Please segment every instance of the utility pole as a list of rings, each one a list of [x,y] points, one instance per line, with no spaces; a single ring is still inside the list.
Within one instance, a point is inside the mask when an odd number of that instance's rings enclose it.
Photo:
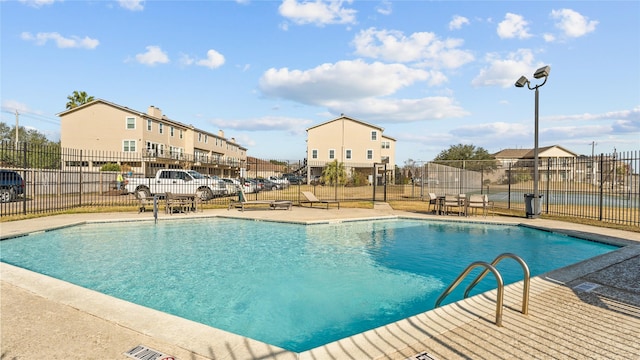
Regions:
[[[16,118],[15,133],[15,145],[16,149],[17,149],[19,141],[19,114],[16,108],[15,113]]]

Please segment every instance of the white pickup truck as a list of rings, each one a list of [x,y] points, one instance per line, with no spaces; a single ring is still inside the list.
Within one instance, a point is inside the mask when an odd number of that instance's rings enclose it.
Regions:
[[[223,196],[228,194],[226,185],[222,180],[214,178],[208,178],[196,171],[191,170],[169,169],[160,169],[154,178],[127,178],[125,182],[125,189],[130,193],[144,192],[148,198],[156,194],[163,196],[167,192],[179,194],[196,194],[203,200],[207,200],[219,196]]]

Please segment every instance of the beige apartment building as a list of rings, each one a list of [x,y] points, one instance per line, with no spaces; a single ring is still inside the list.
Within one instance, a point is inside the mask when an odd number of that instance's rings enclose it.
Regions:
[[[392,183],[394,175],[396,139],[383,134],[384,128],[342,115],[335,119],[320,124],[307,129],[307,174],[310,179],[322,175],[322,171],[326,164],[336,160],[344,165],[348,176],[352,176],[355,171],[367,176],[370,182],[376,177],[380,184],[383,178]],[[375,164],[376,168],[375,175],[373,169]],[[383,173],[386,165],[386,175]]]
[[[216,175],[222,177],[237,177],[246,165],[247,149],[236,143],[235,139],[226,139],[222,130],[216,134],[170,119],[157,107],[151,105],[145,113],[103,100],[98,99],[58,114],[61,120],[61,144],[63,148],[77,149],[85,151],[85,158],[77,159],[63,159],[63,167],[81,167],[89,171],[97,171],[105,163],[116,162],[135,173],[147,176],[153,176],[159,168],[171,168],[192,169],[208,175]]]

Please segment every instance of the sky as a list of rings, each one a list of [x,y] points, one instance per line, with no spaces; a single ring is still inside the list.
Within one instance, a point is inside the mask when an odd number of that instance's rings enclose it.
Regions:
[[[548,65],[552,69],[546,83],[539,87],[539,146],[558,145],[582,155],[640,150],[640,1],[307,1],[299,0],[265,1],[252,0],[224,1],[97,0],[91,1],[27,0],[0,0],[0,87],[1,121],[13,127],[18,112],[19,125],[45,133],[50,140],[59,141],[60,121],[59,116],[73,91],[85,91],[88,95],[144,112],[152,104],[173,120],[217,134],[220,129],[247,149],[248,156],[298,161],[306,157],[306,129],[343,115],[384,128],[384,135],[396,139],[396,164],[401,165],[408,160],[427,161],[456,144],[473,145],[494,153],[504,149],[530,149],[534,147],[535,114],[535,91],[513,86],[521,76],[527,76],[533,89],[545,80],[532,77],[537,68]]]

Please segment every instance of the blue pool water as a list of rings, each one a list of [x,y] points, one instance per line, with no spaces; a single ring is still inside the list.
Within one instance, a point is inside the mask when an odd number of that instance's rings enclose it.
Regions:
[[[612,246],[522,227],[478,224],[399,220],[362,221],[337,224],[303,225],[218,218],[173,221],[96,224],[78,226],[1,241],[0,257],[2,261],[142,305],[298,352],[303,351],[432,309],[437,298],[448,284],[473,261],[490,261],[503,252],[517,253],[528,263],[533,276],[616,249]],[[497,265],[507,284],[522,280],[522,270],[516,262],[508,259]],[[495,279],[490,275],[473,290],[475,294],[495,288]],[[451,302],[461,299],[463,286],[446,299]]]

